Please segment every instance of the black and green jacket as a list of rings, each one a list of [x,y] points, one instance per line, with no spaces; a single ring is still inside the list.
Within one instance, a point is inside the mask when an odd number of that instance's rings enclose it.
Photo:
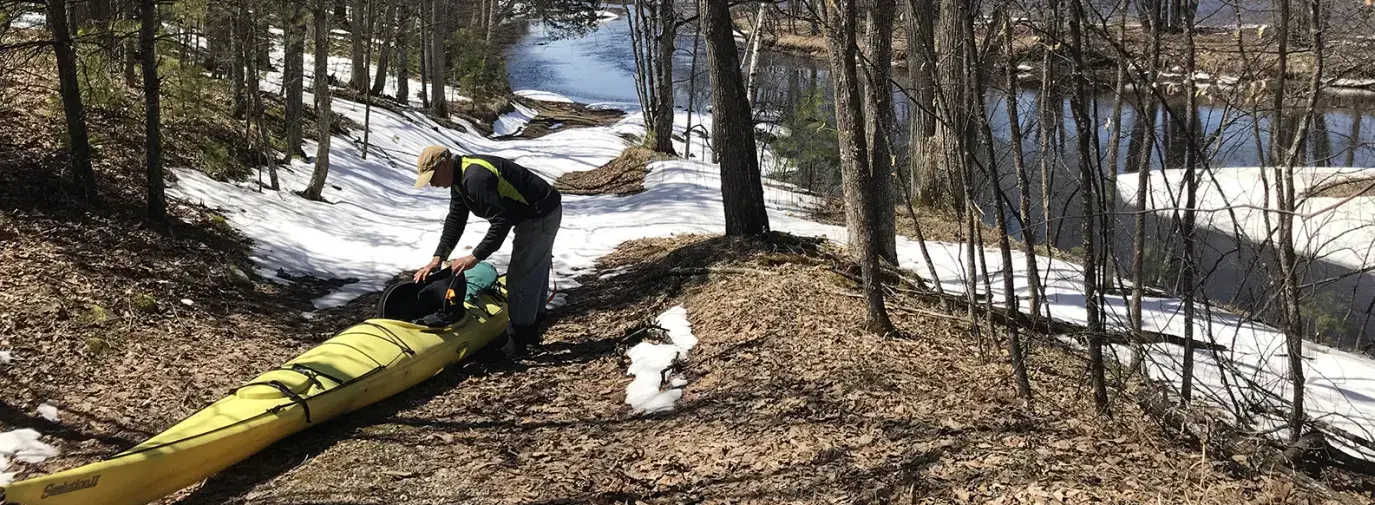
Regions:
[[[473,250],[472,255],[481,261],[500,248],[511,228],[522,221],[546,216],[561,204],[561,194],[540,177],[525,167],[500,157],[479,155],[466,155],[455,160],[455,183],[451,187],[451,200],[436,256],[447,259],[464,231],[470,212],[489,221],[491,226],[484,238]]]

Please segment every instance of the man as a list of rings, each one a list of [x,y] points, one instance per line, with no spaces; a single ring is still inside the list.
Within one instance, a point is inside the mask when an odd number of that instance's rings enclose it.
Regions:
[[[509,160],[494,156],[476,155],[455,156],[444,146],[428,146],[418,158],[416,189],[427,185],[451,189],[450,206],[438,247],[431,261],[414,274],[416,282],[423,281],[447,259],[462,235],[470,212],[489,221],[490,229],[471,254],[452,260],[449,266],[456,275],[468,270],[501,247],[508,233],[514,228],[515,233],[507,277],[509,320],[504,350],[509,354],[523,352],[527,346],[539,345],[540,336],[538,327],[547,297],[553,245],[561,222],[561,194],[532,171]],[[430,326],[446,326],[462,319],[464,311],[460,302],[455,310],[442,310],[421,323]]]

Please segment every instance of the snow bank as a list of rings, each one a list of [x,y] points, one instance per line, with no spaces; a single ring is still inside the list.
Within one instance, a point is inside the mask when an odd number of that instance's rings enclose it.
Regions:
[[[515,110],[500,116],[493,125],[493,137],[504,137],[519,134],[531,120],[538,116],[538,112],[517,102],[510,102]]]
[[[27,12],[20,15],[12,21],[11,26],[21,29],[25,29],[46,28],[46,14],[39,12]]]
[[[626,403],[630,405],[633,413],[646,414],[671,410],[676,402],[682,395],[682,387],[687,384],[686,379],[679,377],[671,378],[669,390],[661,390],[665,373],[675,362],[686,358],[690,349],[696,345],[697,339],[692,333],[685,308],[679,304],[659,316],[655,322],[668,332],[672,344],[659,344],[648,342],[641,342],[626,352],[631,361],[628,373],[636,378],[626,388]]]
[[[1273,168],[1267,169],[1271,187],[1265,189],[1259,167],[1228,167],[1199,171],[1198,179],[1197,208],[1211,211],[1197,213],[1197,225],[1233,235],[1239,229],[1244,237],[1256,243],[1274,239],[1265,225],[1264,209],[1277,207]],[[1359,270],[1375,262],[1375,197],[1359,197],[1320,214],[1295,220],[1294,245],[1297,252]],[[1184,200],[1183,169],[1152,171],[1149,185],[1148,206],[1156,210],[1182,208]],[[1364,177],[1375,177],[1375,168],[1321,167],[1295,167],[1295,194],[1342,181]],[[1328,208],[1344,199],[1328,197],[1299,198],[1296,211],[1304,216]],[[1118,178],[1118,193],[1125,199],[1134,200],[1138,185],[1135,177]],[[1232,213],[1218,210],[1232,207]],[[1272,225],[1278,217],[1272,213]]]
[[[17,472],[6,472],[12,460],[28,463],[37,463],[58,455],[58,450],[52,446],[39,441],[40,433],[31,429],[21,429],[7,432],[0,433],[0,485],[6,485],[13,481]]]
[[[512,93],[518,96],[534,100],[557,103],[573,103],[573,100],[563,95],[551,92],[536,90],[517,90]]]

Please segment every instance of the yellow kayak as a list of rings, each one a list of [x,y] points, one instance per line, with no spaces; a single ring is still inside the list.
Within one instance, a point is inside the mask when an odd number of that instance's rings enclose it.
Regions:
[[[445,329],[431,329],[395,319],[372,318],[347,329],[274,370],[261,374],[231,394],[135,447],[100,462],[0,487],[0,499],[6,504],[31,505],[143,505],[201,481],[289,435],[399,393],[438,373],[445,367],[469,357],[503,332],[507,322],[504,279],[495,286],[498,295],[482,294],[475,304],[466,302],[467,318]]]

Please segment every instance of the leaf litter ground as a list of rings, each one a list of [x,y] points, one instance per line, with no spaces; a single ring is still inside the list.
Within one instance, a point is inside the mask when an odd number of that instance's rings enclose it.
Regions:
[[[835,258],[811,240],[779,235],[763,240],[681,236],[628,242],[598,263],[598,272],[622,272],[614,277],[587,276],[565,306],[553,311],[545,353],[512,364],[476,363],[452,369],[392,399],[287,440],[212,479],[177,503],[303,504],[308,503],[1140,503],[1313,503],[1278,474],[1242,473],[1170,439],[1127,401],[1117,401],[1113,420],[1097,420],[1082,388],[1082,364],[1053,346],[1034,346],[1031,373],[1039,398],[1034,412],[1021,408],[1001,354],[981,356],[962,324],[946,319],[895,311],[895,323],[911,336],[884,338],[861,334],[862,302],[845,294],[857,288],[829,268]],[[639,330],[656,315],[678,304],[685,306],[699,344],[677,370],[690,380],[674,411],[634,416],[624,403],[628,361],[624,351],[654,333]],[[366,299],[347,306],[362,313],[371,307]]]

